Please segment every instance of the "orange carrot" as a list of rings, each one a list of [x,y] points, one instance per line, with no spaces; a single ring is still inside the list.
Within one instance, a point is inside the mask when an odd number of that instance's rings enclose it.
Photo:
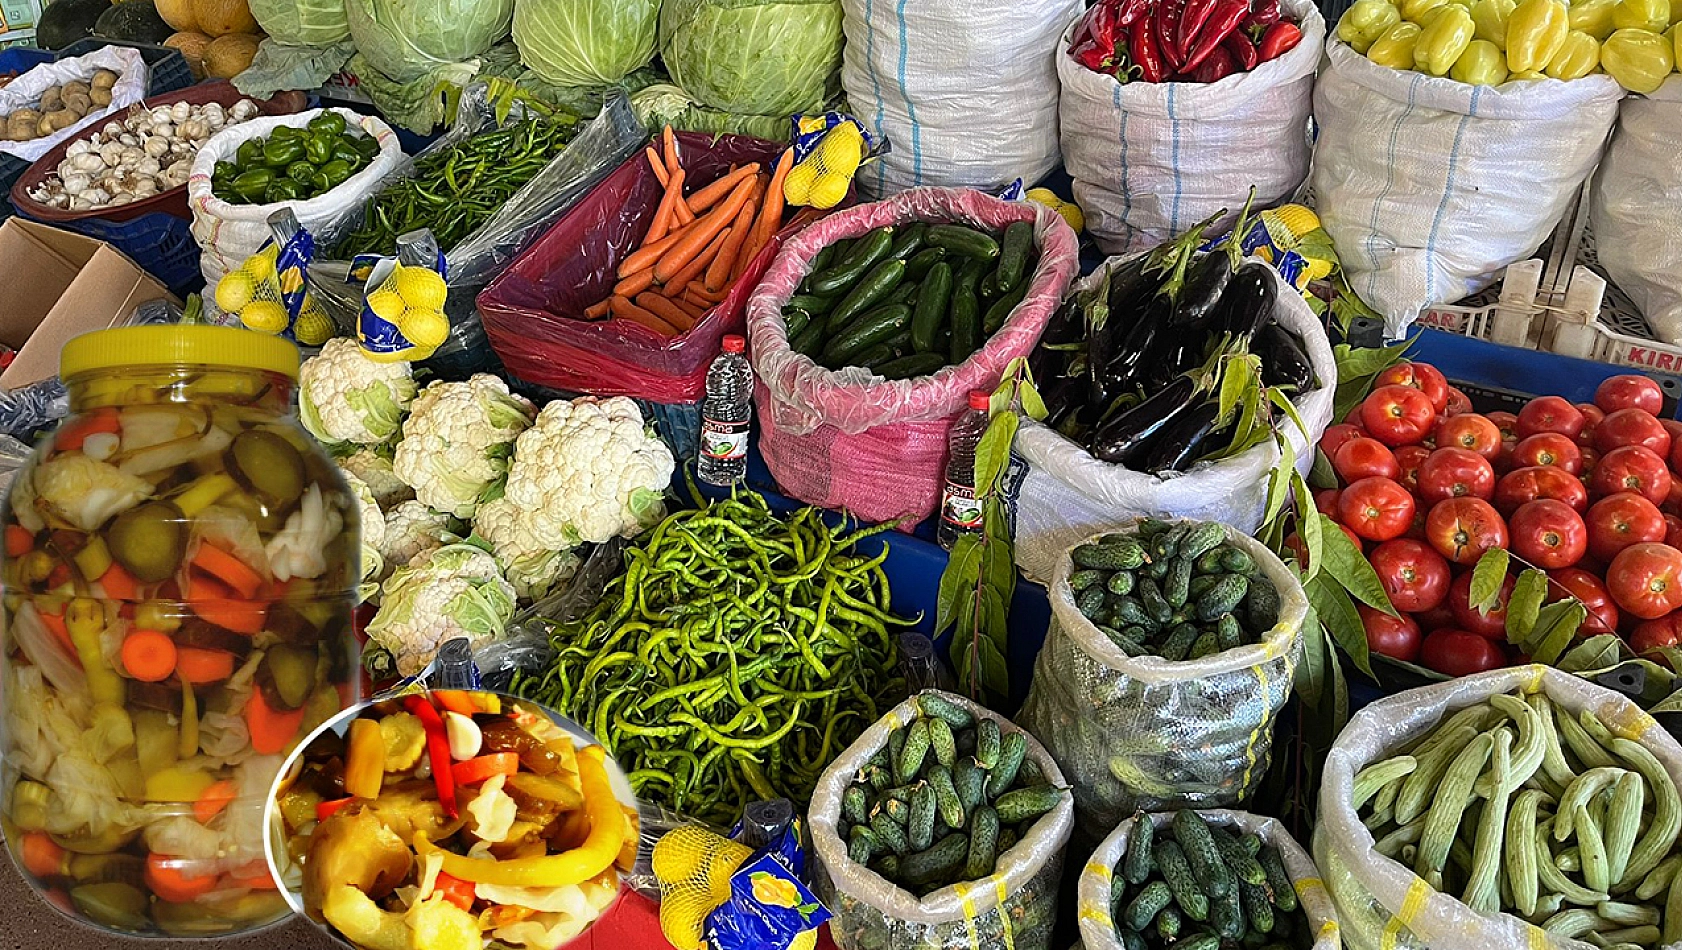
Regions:
[[[67,870],[66,851],[55,842],[46,832],[35,831],[23,834],[20,846],[21,860],[27,870],[38,877],[48,878],[65,874]]]
[[[191,562],[193,567],[202,570],[229,585],[240,597],[248,599],[256,595],[263,582],[262,576],[232,554],[207,543],[201,545]]]
[[[695,284],[691,284],[679,299],[700,310],[704,314],[708,310],[717,305],[717,302],[709,300],[703,296],[704,290],[698,290]]]
[[[758,176],[761,167],[757,162],[738,168],[708,185],[696,191],[688,197],[689,206],[697,213],[705,212],[729,194],[742,179]]]
[[[597,320],[602,319],[608,316],[609,312],[608,302],[605,299],[595,304],[590,305],[585,311],[585,318],[592,320]]]
[[[663,284],[672,282],[674,277],[709,246],[736,216],[753,191],[753,180],[744,180],[738,184],[729,197],[712,209],[704,218],[700,218],[654,267],[655,279]]]
[[[663,296],[675,296],[682,293],[685,287],[691,282],[701,278],[730,236],[731,230],[727,228],[716,236],[703,252],[698,255],[673,276],[669,282],[664,285]]]
[[[498,752],[483,755],[455,763],[450,770],[457,785],[472,785],[477,784],[497,775],[513,775],[519,771],[519,759],[517,754],[512,752]]]
[[[218,883],[215,874],[193,875],[187,869],[198,862],[192,859],[152,852],[148,857],[143,877],[150,890],[160,898],[170,903],[185,903],[193,901],[214,889]]]
[[[201,823],[207,824],[212,820],[236,797],[238,789],[234,782],[225,779],[214,782],[204,790],[193,804],[194,817]]]
[[[663,188],[669,185],[669,174],[659,154],[651,145],[645,149],[646,156],[655,175]]]
[[[262,632],[265,624],[267,607],[263,604],[222,598],[207,597],[189,600],[190,608],[202,619],[233,632],[253,636]]]
[[[689,206],[686,199],[680,196],[674,206],[674,226],[678,227],[690,225],[695,219],[695,215]]]
[[[677,154],[677,147],[674,134],[670,125],[666,125],[663,130],[662,135],[663,156],[669,174],[675,174],[682,169]]]
[[[743,258],[738,261],[738,266],[744,270],[749,262],[766,246],[781,227],[785,205],[784,192],[784,183],[793,163],[793,149],[783,151],[766,191],[766,196],[746,245],[747,250]]]
[[[139,585],[137,580],[120,565],[113,563],[98,580],[106,598],[118,601],[134,601],[139,599]]]
[[[253,750],[264,755],[276,754],[284,750],[296,737],[303,720],[307,706],[292,711],[276,710],[268,705],[261,689],[255,689],[246,703],[244,712]]]
[[[723,301],[727,294],[722,292],[714,293],[708,290],[704,285],[704,281],[696,281],[689,285],[685,292],[706,303],[710,306],[715,305]]]
[[[646,290],[652,286],[654,278],[653,268],[646,268],[620,280],[613,289],[613,295],[622,296],[629,298]]]
[[[86,438],[91,435],[106,433],[119,433],[121,428],[117,411],[110,407],[99,407],[59,429],[55,434],[54,445],[58,451],[76,451],[81,449]]]
[[[636,297],[634,303],[647,310],[675,328],[679,332],[685,332],[693,326],[693,320],[689,314],[666,298],[651,292],[646,292]]]
[[[651,330],[664,336],[673,336],[677,333],[676,329],[652,313],[623,297],[615,296],[609,299],[613,316],[640,324]]]
[[[440,707],[447,711],[456,712],[469,717],[484,711],[477,707],[465,691],[461,690],[433,690],[432,695]]]
[[[658,241],[668,233],[675,219],[675,205],[682,200],[682,191],[685,172],[680,169],[671,176],[649,229],[643,239],[643,245]]]
[[[193,685],[212,683],[228,679],[234,672],[235,656],[226,650],[184,646],[177,648],[176,673],[182,679]]]
[[[695,302],[687,295],[687,288],[683,295],[667,298],[668,303],[683,311],[690,320],[691,326],[702,318],[708,308]]]
[[[79,664],[79,655],[69,634],[62,614],[50,613],[42,611],[37,614],[46,628],[63,646],[68,656]]]
[[[621,278],[627,277],[634,273],[651,268],[666,251],[682,237],[683,229],[679,228],[669,232],[661,239],[652,243],[645,243],[622,262],[616,273]]]
[[[735,271],[737,261],[748,238],[757,208],[756,197],[760,193],[756,184],[755,196],[750,196],[734,220],[728,232],[730,236],[706,271],[705,284],[709,291],[722,292],[729,286],[731,274]]]
[[[167,634],[153,630],[135,630],[124,639],[120,652],[123,666],[131,678],[145,682],[159,682],[168,678],[174,673],[177,665],[177,652],[175,644]]]
[[[5,553],[8,558],[18,558],[29,552],[34,546],[34,535],[21,525],[14,524],[6,526],[4,535]]]
[[[278,885],[270,872],[266,861],[258,860],[248,863],[232,870],[228,875],[228,881],[235,886],[241,886],[256,890],[278,890]]]

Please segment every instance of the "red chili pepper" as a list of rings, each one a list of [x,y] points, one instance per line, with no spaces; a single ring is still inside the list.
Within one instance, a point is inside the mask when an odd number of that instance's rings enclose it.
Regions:
[[[1148,17],[1151,12],[1156,0],[1121,0],[1116,17],[1117,28],[1128,27],[1139,21]]]
[[[1185,51],[1176,48],[1173,41],[1176,27],[1182,17],[1187,0],[1158,0],[1154,8],[1151,20],[1153,39],[1161,51],[1161,55],[1167,66],[1174,70],[1179,70],[1183,66]]]
[[[1250,12],[1247,0],[1217,0],[1216,7],[1198,38],[1195,47],[1188,52],[1182,65],[1176,68],[1189,73],[1193,71],[1218,48],[1227,35],[1233,32]]]
[[[1222,42],[1222,48],[1233,56],[1237,63],[1240,71],[1251,71],[1261,62],[1256,45],[1242,29],[1231,33]]]
[[[1163,60],[1163,54],[1156,35],[1156,22],[1154,17],[1142,17],[1134,26],[1130,35],[1128,49],[1131,60],[1138,69],[1141,81],[1152,83],[1164,82],[1169,73]]]
[[[1096,15],[1097,8],[1095,7],[1082,18],[1075,33],[1071,36],[1070,48],[1071,53],[1086,41],[1092,37],[1092,23]]]
[[[354,800],[353,796],[339,799],[320,802],[316,807],[317,821],[324,821]]]
[[[1256,0],[1249,15],[1244,21],[1246,26],[1254,24],[1269,25],[1282,19],[1282,11],[1278,0]]]
[[[424,728],[429,761],[441,804],[447,816],[452,819],[458,816],[455,785],[452,770],[452,760],[443,723],[437,709],[423,696],[411,695],[404,699],[405,708],[420,719]]]
[[[1209,53],[1190,75],[1191,81],[1201,83],[1213,83],[1237,72],[1237,63],[1233,56],[1223,47],[1217,47],[1213,52]]]
[[[1303,36],[1301,29],[1294,23],[1282,21],[1270,26],[1259,44],[1259,55],[1261,62],[1271,61],[1287,53],[1299,44]]]
[[[1174,46],[1181,55],[1195,46],[1198,37],[1208,20],[1216,5],[1217,0],[1186,0],[1183,12],[1175,29],[1175,37]]]

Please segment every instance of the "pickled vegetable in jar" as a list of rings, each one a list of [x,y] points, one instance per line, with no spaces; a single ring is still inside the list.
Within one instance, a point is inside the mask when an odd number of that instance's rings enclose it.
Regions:
[[[0,685],[0,824],[14,859],[49,901],[83,923],[132,936],[212,936],[252,930],[289,914],[264,859],[263,807],[286,753],[313,729],[359,699],[358,651],[351,624],[359,556],[358,505],[329,457],[291,415],[299,358],[290,341],[231,327],[142,326],[100,331],[71,340],[60,358],[73,412],[18,473],[1,512],[5,624]]]

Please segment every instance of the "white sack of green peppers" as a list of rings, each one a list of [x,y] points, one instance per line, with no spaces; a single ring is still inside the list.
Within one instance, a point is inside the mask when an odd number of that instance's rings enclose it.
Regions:
[[[1032,579],[1048,580],[1063,553],[1085,535],[1139,516],[1169,516],[1221,521],[1251,534],[1263,520],[1271,473],[1285,460],[1306,473],[1315,443],[1331,420],[1337,369],[1323,325],[1297,291],[1262,260],[1241,261],[1231,239],[1197,257],[1194,253],[1210,220],[1150,253],[1110,260],[1099,272],[1078,283],[1046,329],[1031,364],[1049,415],[1043,423],[1024,419],[1015,447],[1030,465],[1018,498],[1016,561]],[[1296,418],[1282,409],[1288,398]]]
[[[1260,543],[1216,522],[1166,522],[1144,519],[1129,529],[1091,537],[1063,555],[1050,591],[1053,618],[1019,719],[1054,755],[1074,789],[1082,830],[1096,839],[1133,811],[1233,805],[1254,793],[1266,770],[1276,717],[1292,690],[1307,600],[1295,573]]]
[[[901,703],[868,729],[825,770],[812,797],[810,813],[816,894],[835,915],[830,925],[837,944],[850,950],[895,950],[912,946],[932,950],[976,950],[983,947],[1047,950],[1051,940],[1066,847],[1072,830],[1074,806],[1056,762],[1031,734],[960,696],[929,689]]]
[[[1326,23],[1310,0],[1198,0],[1194,2],[1105,0],[1069,26],[1057,51],[1062,153],[1093,239],[1109,254],[1146,249],[1173,237],[1218,209],[1237,209],[1253,184],[1261,207],[1287,201],[1308,175],[1311,144],[1306,131]],[[1182,70],[1203,69],[1189,76],[1168,76],[1174,43],[1139,40],[1120,39],[1115,17],[1131,15],[1134,31],[1163,27],[1167,37],[1178,41]],[[1267,32],[1296,33],[1289,47]],[[1075,42],[1083,32],[1093,47],[1089,50]],[[1250,37],[1258,29],[1264,32],[1260,48]],[[1235,210],[1216,225],[1229,226]],[[1099,58],[1107,41],[1111,53]]]
[[[1484,673],[1394,695],[1361,710],[1338,737],[1324,766],[1313,850],[1339,913],[1346,946],[1359,950],[1390,946],[1396,933],[1408,933],[1410,945],[1476,947],[1675,946],[1682,938],[1682,855],[1677,839],[1682,817],[1676,782],[1682,777],[1682,748],[1654,719],[1620,694],[1552,668],[1534,665]]]
[[[1078,894],[1079,922],[1085,950],[1138,950],[1172,948],[1216,950],[1233,944],[1289,950],[1338,950],[1342,946],[1336,912],[1311,858],[1276,819],[1239,811],[1210,810],[1138,815],[1121,823],[1096,849],[1080,877]]]

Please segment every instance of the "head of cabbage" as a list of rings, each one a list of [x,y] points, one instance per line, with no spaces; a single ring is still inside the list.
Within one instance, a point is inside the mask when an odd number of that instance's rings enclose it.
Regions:
[[[251,13],[266,34],[278,42],[294,46],[321,47],[342,41],[350,35],[344,0],[249,0]]]
[[[619,83],[626,75],[647,64],[653,58],[661,0],[515,0],[512,31],[523,61],[543,81],[561,86],[597,86]]]
[[[727,112],[785,117],[820,106],[834,91],[843,45],[842,12],[839,0],[666,0],[660,19],[659,42],[662,57],[675,83],[708,108]]]
[[[443,65],[471,59],[486,51],[509,31],[514,0],[345,0],[349,30],[358,50],[368,63],[395,82],[408,83]]]

